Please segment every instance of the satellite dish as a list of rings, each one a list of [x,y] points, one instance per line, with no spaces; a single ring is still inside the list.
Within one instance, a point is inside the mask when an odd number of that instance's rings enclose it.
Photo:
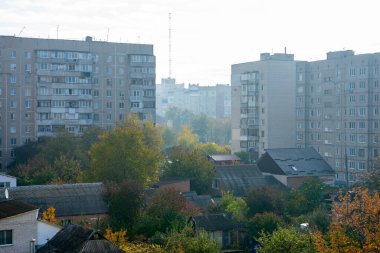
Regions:
[[[5,198],[8,199],[9,198],[9,194],[7,189],[6,188],[4,194],[5,192]]]

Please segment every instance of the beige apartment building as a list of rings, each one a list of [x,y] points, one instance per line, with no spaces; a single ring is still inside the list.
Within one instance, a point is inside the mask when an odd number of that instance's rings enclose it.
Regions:
[[[51,136],[58,131],[65,130],[73,133],[79,134],[92,125],[98,126],[109,130],[113,128],[116,122],[124,120],[129,113],[137,113],[141,119],[155,121],[155,57],[153,53],[153,45],[121,43],[94,41],[90,36],[82,41],[57,39],[46,39],[26,38],[11,36],[0,36],[0,171],[4,170],[14,155],[14,148],[42,136]]]

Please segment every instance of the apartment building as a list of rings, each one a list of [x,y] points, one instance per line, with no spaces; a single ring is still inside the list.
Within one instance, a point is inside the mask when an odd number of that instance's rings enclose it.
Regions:
[[[251,156],[251,160],[255,160],[269,148],[286,148],[295,147],[296,143],[295,138],[296,134],[295,127],[296,112],[295,108],[296,74],[296,63],[292,54],[274,54],[262,53],[259,61],[250,62],[231,65],[231,88],[232,108],[231,112],[232,128],[232,152],[248,152]]]
[[[176,84],[176,80],[173,78],[162,78],[161,84],[157,84],[157,115],[164,117],[167,110],[171,107],[176,107],[183,110],[188,110],[195,114],[205,114],[210,117],[215,118],[229,118],[231,114],[231,86],[227,84],[217,84],[214,86],[201,86],[198,84],[189,84],[187,89],[184,84]]]
[[[0,171],[5,169],[6,165],[12,160],[14,147],[18,146],[42,136],[50,136],[58,131],[65,130],[73,133],[79,134],[92,124],[109,130],[113,128],[116,122],[124,120],[129,113],[137,113],[141,119],[155,121],[155,57],[153,53],[153,45],[118,43],[95,41],[89,36],[83,41],[52,39],[46,39],[24,38],[12,36],[0,36]]]
[[[260,156],[265,149],[271,148],[314,147],[336,171],[336,181],[353,183],[361,179],[364,173],[373,168],[375,160],[379,156],[380,144],[379,114],[380,102],[379,73],[380,53],[356,55],[350,50],[327,53],[327,59],[313,62],[301,61],[294,61],[293,55],[281,54],[262,54],[260,61],[232,65],[232,152],[244,151],[254,155]]]
[[[335,170],[337,181],[346,182],[348,175],[348,181],[352,183],[359,180],[366,171],[373,168],[375,159],[379,156],[380,146],[380,131],[379,127],[380,119],[379,109],[380,105],[380,90],[379,86],[380,76],[379,71],[380,53],[356,55],[352,50],[347,50],[327,53],[327,59],[313,62],[297,62],[297,99],[296,103],[297,129],[297,147],[313,146]]]

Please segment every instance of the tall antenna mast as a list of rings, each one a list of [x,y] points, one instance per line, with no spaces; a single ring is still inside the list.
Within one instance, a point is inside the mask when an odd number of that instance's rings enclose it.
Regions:
[[[172,66],[170,65],[172,65],[171,44],[171,31],[172,33],[171,29],[172,31],[171,26],[171,13],[169,13],[169,79],[171,76],[172,70]]]
[[[57,40],[58,40],[59,26],[58,24],[56,30]]]

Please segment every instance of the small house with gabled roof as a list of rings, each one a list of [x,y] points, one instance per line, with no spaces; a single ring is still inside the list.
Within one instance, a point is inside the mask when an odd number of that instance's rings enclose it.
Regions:
[[[265,153],[260,158],[257,163],[258,167],[264,174],[271,175],[284,185],[293,188],[297,188],[304,182],[306,178],[313,177],[317,177],[327,184],[333,185],[335,176],[335,172],[331,167],[314,148],[311,147],[307,148],[289,148],[267,149]]]

